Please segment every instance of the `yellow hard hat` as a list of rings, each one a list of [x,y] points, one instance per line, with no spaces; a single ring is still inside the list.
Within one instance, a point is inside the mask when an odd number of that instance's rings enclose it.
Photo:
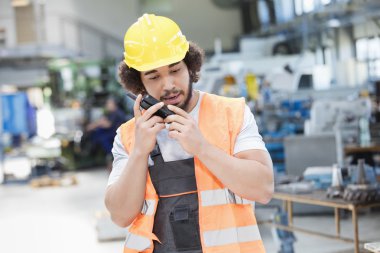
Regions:
[[[189,48],[189,43],[186,38],[182,33],[178,25],[171,19],[161,16],[156,16],[152,14],[145,14],[128,29],[124,37],[124,62],[130,67],[140,71],[146,71],[181,61],[185,56]]]

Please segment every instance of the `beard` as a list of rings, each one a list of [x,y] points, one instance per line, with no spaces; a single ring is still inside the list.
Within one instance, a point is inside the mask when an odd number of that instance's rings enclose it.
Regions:
[[[193,94],[192,91],[192,89],[193,85],[191,81],[190,81],[188,85],[188,94],[186,95],[185,100],[181,103],[177,104],[173,104],[173,105],[178,107],[186,111],[187,111],[189,104]],[[185,93],[183,90],[179,90],[173,89],[173,90],[165,92],[165,94],[164,95],[160,97],[160,101],[164,101],[164,97],[165,97],[169,94],[180,94],[185,95]]]
[[[179,107],[187,112],[188,107],[193,94],[192,91],[192,82],[189,82],[188,89],[188,93],[185,99],[185,100],[182,105],[179,105]]]

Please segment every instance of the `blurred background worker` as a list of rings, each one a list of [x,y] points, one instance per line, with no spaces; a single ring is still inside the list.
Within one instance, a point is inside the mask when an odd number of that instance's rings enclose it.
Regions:
[[[257,201],[265,204],[270,200],[273,192],[273,173],[272,162],[259,133],[254,117],[243,98],[227,98],[195,90],[191,87],[199,78],[199,74],[203,61],[203,51],[195,43],[187,41],[177,24],[171,19],[151,14],[145,14],[127,30],[124,40],[125,57],[119,66],[119,73],[122,85],[130,92],[139,94],[134,105],[134,118],[121,126],[118,130],[113,149],[114,161],[106,194],[106,205],[114,222],[123,227],[128,227],[124,252],[184,252],[193,253],[208,252],[212,248],[218,248],[218,252],[265,252],[251,203]],[[144,112],[140,111],[141,94],[148,94],[161,101]],[[165,105],[175,113],[164,119],[153,114]]]
[[[101,147],[104,152],[108,155],[110,155],[114,138],[116,134],[116,131],[119,126],[126,121],[126,114],[119,107],[115,98],[109,97],[106,101],[104,115],[99,119],[93,122],[89,123],[86,127],[86,132],[83,139],[84,143],[81,145],[90,145],[90,150],[94,150],[98,147]]]

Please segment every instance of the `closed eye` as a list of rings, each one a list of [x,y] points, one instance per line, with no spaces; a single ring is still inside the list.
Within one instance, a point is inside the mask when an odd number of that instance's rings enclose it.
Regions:
[[[172,73],[176,73],[180,71],[181,69],[179,67],[178,69],[174,69],[170,71]]]
[[[152,76],[147,79],[151,80],[155,80],[159,78],[159,76],[157,75],[153,76]]]

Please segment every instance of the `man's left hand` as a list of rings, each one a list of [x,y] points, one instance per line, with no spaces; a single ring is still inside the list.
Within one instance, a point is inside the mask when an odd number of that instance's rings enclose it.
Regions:
[[[186,112],[180,108],[172,105],[168,105],[168,109],[173,111],[176,114],[168,116],[164,119],[165,123],[169,123],[170,125],[168,129],[169,131],[169,137],[176,139],[180,143],[182,147],[186,152],[195,156],[199,153],[207,142],[200,131],[195,120]]]

